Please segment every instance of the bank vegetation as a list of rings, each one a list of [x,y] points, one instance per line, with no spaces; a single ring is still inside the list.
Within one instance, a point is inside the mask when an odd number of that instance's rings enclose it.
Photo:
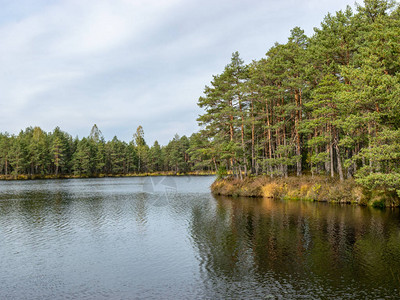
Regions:
[[[363,5],[357,4],[355,11],[349,7],[342,11],[327,15],[311,36],[306,36],[303,30],[297,27],[292,30],[286,44],[276,44],[268,50],[264,58],[245,64],[237,51],[232,56],[231,61],[220,74],[216,75],[204,90],[204,95],[199,100],[199,105],[205,112],[198,119],[202,129],[200,133],[205,141],[203,150],[210,155],[220,173],[227,172],[247,183],[249,176],[265,176],[274,180],[279,185],[285,182],[309,182],[303,174],[310,174],[311,178],[328,177],[333,189],[351,183],[372,194],[382,191],[395,197],[400,197],[400,9],[397,2],[384,0],[365,0]],[[321,190],[331,189],[325,183]],[[289,179],[292,175],[302,179]]]
[[[232,177],[217,180],[212,184],[211,189],[212,193],[216,195],[239,197],[262,197],[274,199],[283,199],[309,201],[328,202],[342,204],[355,204],[380,208],[389,207],[396,207],[400,206],[400,202],[397,194],[383,189],[378,189],[372,190],[364,188],[356,183],[354,179],[347,179],[342,181],[325,176],[314,176],[304,175],[300,177],[293,176],[287,177],[273,178],[264,176],[252,177],[247,177],[244,179],[239,179]]]

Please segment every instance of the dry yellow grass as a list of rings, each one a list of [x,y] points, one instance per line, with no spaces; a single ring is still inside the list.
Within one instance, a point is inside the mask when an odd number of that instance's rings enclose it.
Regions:
[[[268,198],[274,198],[278,196],[279,186],[277,183],[269,183],[261,187],[263,197]]]
[[[276,198],[281,198],[305,200],[344,203],[356,203],[362,205],[373,205],[378,201],[383,202],[382,205],[391,206],[398,206],[400,202],[392,199],[393,198],[382,200],[386,193],[368,193],[356,184],[354,180],[350,179],[341,182],[330,177],[318,176],[305,176],[298,177],[278,178],[269,178],[271,177],[262,176],[240,180],[231,178],[216,181],[211,187],[212,193],[219,195]]]

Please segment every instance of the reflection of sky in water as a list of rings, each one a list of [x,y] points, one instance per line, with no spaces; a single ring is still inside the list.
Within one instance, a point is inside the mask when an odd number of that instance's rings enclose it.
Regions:
[[[148,177],[142,178],[107,178],[101,179],[7,182],[0,182],[0,268],[7,271],[0,274],[0,298],[57,298],[67,297],[101,299],[110,298],[265,298],[269,295],[285,297],[301,297],[375,298],[399,295],[400,277],[400,237],[399,212],[390,210],[383,211],[362,207],[329,205],[321,203],[214,197],[208,192],[213,177]]]

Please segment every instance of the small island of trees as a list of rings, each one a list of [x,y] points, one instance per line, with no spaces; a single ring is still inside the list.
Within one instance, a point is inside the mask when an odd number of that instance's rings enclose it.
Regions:
[[[199,99],[199,104],[206,112],[197,119],[203,127],[200,133],[208,143],[203,149],[215,160],[220,167],[225,168],[240,178],[253,174],[263,174],[273,177],[299,176],[303,174],[317,175],[322,174],[343,181],[347,178],[355,178],[357,183],[368,189],[383,189],[400,195],[400,9],[396,2],[384,0],[364,0],[364,6],[357,5],[355,14],[349,6],[343,11],[327,15],[311,37],[307,37],[298,26],[292,30],[286,44],[276,44],[266,53],[266,57],[245,65],[237,52],[232,55],[231,61],[219,75],[214,76],[210,85],[205,87],[204,96]]]

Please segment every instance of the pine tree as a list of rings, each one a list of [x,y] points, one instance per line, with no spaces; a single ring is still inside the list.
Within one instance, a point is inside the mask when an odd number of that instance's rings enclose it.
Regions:
[[[76,151],[74,152],[72,160],[73,162],[73,166],[72,168],[75,175],[90,175],[91,173],[91,153],[90,144],[87,138],[84,138],[78,142]]]
[[[60,171],[60,168],[64,166],[65,164],[65,145],[63,137],[63,133],[61,131],[59,127],[56,127],[53,132],[52,138],[53,137],[51,149],[52,149],[52,161],[55,167],[55,175],[58,175]]]
[[[149,155],[150,171],[155,172],[161,171],[164,163],[163,162],[163,157],[161,147],[158,142],[157,140],[156,140],[153,145],[150,149],[149,151]]]
[[[217,144],[221,146],[222,153],[221,158],[229,161],[230,169],[237,174],[247,173],[247,157],[245,141],[245,111],[247,105],[244,92],[244,83],[247,79],[247,68],[239,56],[239,52],[232,53],[231,63],[226,66],[223,73],[214,77],[210,87],[206,86],[204,92],[205,96],[199,98],[198,105],[206,110],[206,113],[202,115],[198,118],[199,124],[204,127],[203,132]]]
[[[9,167],[10,161],[9,163],[10,151],[11,151],[10,146],[11,148],[10,141],[11,139],[8,133],[3,133],[5,134],[0,134],[0,165],[2,174],[8,175],[9,173]]]
[[[142,172],[146,171],[147,167],[148,159],[148,147],[145,141],[144,135],[144,131],[142,127],[143,126],[139,126],[136,131],[136,132],[133,137],[133,140],[136,147],[136,152],[138,161],[137,166],[137,168],[138,172]]]

